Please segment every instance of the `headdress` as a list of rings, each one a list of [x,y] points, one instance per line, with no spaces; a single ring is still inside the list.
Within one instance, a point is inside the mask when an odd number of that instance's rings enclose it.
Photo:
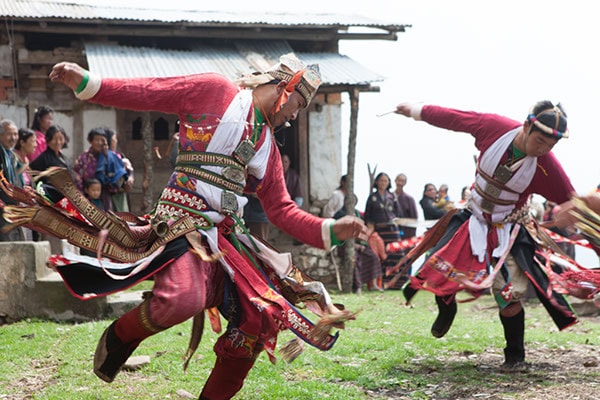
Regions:
[[[558,139],[569,137],[569,132],[567,126],[566,116],[558,105],[546,108],[536,114],[534,112],[535,104],[531,109],[527,118],[528,121],[545,134],[555,137]],[[560,131],[561,121],[564,125],[563,131]]]
[[[276,79],[287,82],[286,90],[282,103],[286,101],[288,96],[296,89],[304,98],[307,106],[315,95],[321,83],[321,77],[318,65],[314,64],[307,66],[292,53],[288,53],[280,57],[279,63],[275,65],[265,72],[241,77],[237,82],[240,86],[245,87],[253,88]]]

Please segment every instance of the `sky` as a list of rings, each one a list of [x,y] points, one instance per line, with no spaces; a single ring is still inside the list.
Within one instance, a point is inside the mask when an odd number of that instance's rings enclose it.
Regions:
[[[477,154],[469,135],[441,130],[395,114],[379,117],[375,115],[394,109],[396,104],[407,100],[456,108],[502,114],[520,121],[524,120],[532,104],[543,99],[562,102],[568,115],[571,137],[560,142],[554,151],[572,180],[577,192],[588,193],[600,183],[600,165],[597,154],[600,144],[596,120],[600,82],[600,63],[590,46],[599,32],[591,19],[592,13],[584,7],[556,1],[523,1],[488,2],[459,0],[455,1],[398,1],[389,15],[400,15],[400,22],[413,25],[394,42],[368,45],[356,42],[342,44],[341,52],[388,78],[380,84],[381,94],[362,94],[359,114],[356,191],[360,201],[366,199],[368,179],[366,163],[377,164],[379,170],[393,176],[402,171],[408,175],[407,191],[420,199],[424,183],[449,184],[451,197],[458,199],[462,187],[471,183],[474,171],[473,155]],[[494,9],[490,4],[503,6]]]

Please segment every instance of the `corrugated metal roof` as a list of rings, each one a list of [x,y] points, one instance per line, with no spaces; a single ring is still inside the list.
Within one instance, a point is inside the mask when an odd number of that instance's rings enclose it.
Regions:
[[[234,46],[216,48],[202,45],[188,51],[126,46],[108,43],[85,43],[85,50],[90,70],[103,76],[128,78],[135,77],[158,77],[186,75],[205,72],[219,72],[233,81],[241,75],[264,70],[276,63],[280,55],[293,51],[287,42],[283,41],[258,42],[254,41],[237,41]],[[382,76],[367,69],[349,57],[335,53],[295,53],[305,64],[318,64],[322,75],[323,85],[364,85],[385,80]]]
[[[176,1],[165,3],[164,8],[154,7],[142,2],[136,3],[124,1],[117,3],[108,2],[104,0],[95,1],[87,0],[3,0],[0,4],[0,16],[21,19],[62,19],[85,20],[122,20],[167,23],[181,22],[200,25],[223,24],[252,24],[276,26],[315,26],[338,27],[363,27],[378,28],[394,31],[403,31],[404,25],[397,22],[389,22],[356,15],[345,15],[341,13],[313,12],[306,10],[295,12],[291,9],[281,12],[262,9],[253,10],[220,10],[218,4],[204,5],[199,1],[194,5],[193,9]]]

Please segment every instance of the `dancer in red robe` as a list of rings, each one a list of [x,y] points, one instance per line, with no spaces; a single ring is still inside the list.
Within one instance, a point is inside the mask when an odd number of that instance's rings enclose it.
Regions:
[[[474,137],[476,147],[480,151],[471,198],[465,209],[455,212],[447,224],[436,226],[437,236],[432,233],[427,236],[436,237],[431,244],[430,255],[404,292],[409,301],[419,288],[435,293],[440,312],[431,329],[433,336],[443,337],[450,328],[457,310],[455,294],[463,289],[476,297],[482,294],[486,288],[491,288],[500,307],[499,314],[506,340],[504,370],[515,371],[525,369],[524,326],[525,316],[521,301],[530,280],[540,300],[560,330],[578,322],[565,296],[557,291],[544,270],[536,260],[540,244],[536,226],[528,210],[528,202],[532,194],[538,194],[557,203],[567,202],[574,194],[575,190],[559,162],[551,151],[560,139],[568,136],[566,115],[560,105],[555,105],[547,100],[534,104],[523,123],[498,115],[456,110],[429,105],[398,104],[396,113],[445,129],[469,133]]]
[[[229,322],[227,329],[214,346],[218,358],[201,394],[200,399],[229,399],[237,393],[259,353],[264,349],[273,362],[278,331],[289,328],[301,339],[323,350],[330,348],[338,337],[328,334],[331,327],[352,318],[352,314],[334,306],[322,284],[312,281],[293,266],[289,254],[281,254],[248,233],[244,226],[241,210],[247,201],[244,192],[256,193],[271,222],[286,233],[307,244],[326,250],[348,238],[366,237],[366,228],[359,218],[350,216],[337,220],[319,218],[301,210],[287,194],[280,156],[273,135],[276,128],[295,120],[300,110],[307,107],[320,85],[318,65],[306,66],[291,53],[281,57],[280,62],[264,73],[249,75],[234,83],[219,74],[209,73],[178,77],[121,79],[103,78],[73,63],[61,62],[54,66],[50,74],[51,81],[70,87],[79,99],[115,108],[176,114],[180,119],[179,150],[176,168],[146,224],[129,216],[118,219],[95,210],[66,182],[60,171],[48,171],[46,177],[76,210],[69,210],[75,215],[81,214],[83,222],[67,221],[65,230],[56,228],[63,217],[42,221],[41,213],[19,222],[66,237],[80,246],[99,251],[104,257],[132,259],[130,263],[117,263],[81,256],[54,257],[53,263],[74,295],[88,298],[122,290],[152,275],[155,283],[151,294],[140,305],[111,324],[99,340],[94,359],[94,371],[103,381],[112,382],[127,358],[145,338],[189,319],[203,316],[205,310],[217,307]],[[315,325],[302,315],[293,305],[302,299],[323,319]],[[146,232],[140,240],[134,235],[139,231]],[[13,210],[13,215],[29,212],[25,210]],[[157,228],[154,232],[146,233],[149,225]],[[48,209],[42,202],[35,207]],[[94,231],[102,235],[98,242]]]

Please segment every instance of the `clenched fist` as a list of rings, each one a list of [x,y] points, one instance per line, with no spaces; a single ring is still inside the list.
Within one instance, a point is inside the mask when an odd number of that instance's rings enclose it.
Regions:
[[[364,240],[368,240],[367,228],[363,221],[359,218],[352,216],[347,215],[337,220],[333,225],[333,231],[336,237],[341,241],[343,241],[352,238],[358,238]]]
[[[83,68],[77,64],[69,62],[61,62],[53,66],[49,76],[52,82],[58,82],[63,84],[73,90],[77,89],[83,80],[84,76],[87,71]]]

